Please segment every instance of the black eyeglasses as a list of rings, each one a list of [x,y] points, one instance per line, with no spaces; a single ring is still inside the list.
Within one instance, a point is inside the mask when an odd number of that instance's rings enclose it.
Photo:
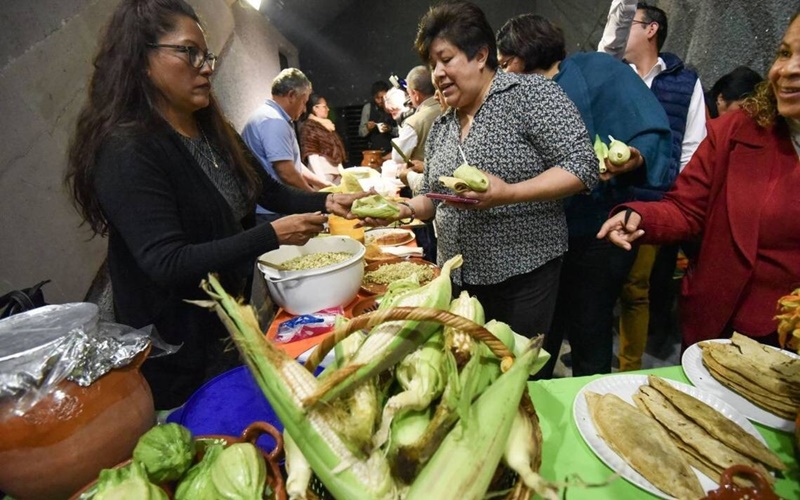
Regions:
[[[148,43],[147,46],[153,48],[171,48],[188,55],[189,62],[195,69],[201,69],[206,62],[208,62],[210,68],[213,72],[218,57],[209,51],[203,53],[197,47],[184,45],[162,44]]]

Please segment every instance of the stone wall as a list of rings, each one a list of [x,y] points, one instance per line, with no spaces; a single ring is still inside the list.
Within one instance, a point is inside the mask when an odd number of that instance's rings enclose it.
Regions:
[[[378,4],[369,0],[354,0],[353,4],[322,30],[314,40],[300,46],[302,67],[309,75],[316,88],[321,90],[335,106],[358,104],[367,101],[370,84],[377,79],[386,79],[393,72],[402,77],[414,66],[421,63],[413,50],[413,42],[418,21],[432,2],[425,0],[388,1]],[[765,75],[791,14],[798,8],[796,0],[651,0],[651,4],[659,6],[668,13],[669,33],[664,49],[677,54],[697,70],[705,87],[709,88],[721,76],[739,65],[747,65]],[[490,23],[496,31],[511,16],[532,12],[547,17],[564,29],[568,52],[595,50],[605,24],[610,1],[578,0],[474,0],[486,13]]]
[[[45,298],[54,303],[82,300],[105,256],[106,242],[101,238],[94,238],[83,228],[62,184],[66,152],[76,116],[84,101],[98,37],[118,0],[41,0],[34,2],[12,0],[3,3],[0,15],[0,124],[0,214],[0,295],[9,290],[29,286],[42,279],[53,279],[45,289]],[[279,71],[278,50],[294,65],[298,65],[298,51],[262,15],[238,0],[190,0],[205,24],[210,49],[221,57],[213,82],[221,106],[237,128],[241,128],[250,112],[269,96],[269,83]]]

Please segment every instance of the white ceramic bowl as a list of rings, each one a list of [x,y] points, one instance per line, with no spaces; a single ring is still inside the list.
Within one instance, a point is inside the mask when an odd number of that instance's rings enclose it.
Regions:
[[[353,257],[343,262],[321,268],[298,271],[280,271],[258,263],[258,268],[264,275],[269,293],[274,301],[287,312],[295,315],[312,313],[326,308],[346,305],[357,295],[363,278],[365,246],[348,236],[329,236],[313,238],[303,246],[293,246],[283,245],[278,249],[261,255],[258,259],[277,264],[299,256],[322,252],[352,252]]]

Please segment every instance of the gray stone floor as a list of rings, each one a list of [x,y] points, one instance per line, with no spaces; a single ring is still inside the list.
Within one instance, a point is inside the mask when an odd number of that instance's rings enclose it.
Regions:
[[[646,349],[642,359],[642,369],[647,369],[678,365],[680,364],[680,331],[675,331],[670,333],[669,337],[662,342],[662,347],[657,350],[650,345]],[[554,370],[554,377],[559,378],[568,377],[572,377],[572,369],[564,364],[561,357],[571,351],[569,342],[565,340],[562,344],[560,355]],[[614,357],[616,358],[618,352],[619,342],[619,336],[615,330],[613,340],[613,349]],[[611,373],[615,373],[619,371],[616,367],[618,364],[615,359]]]

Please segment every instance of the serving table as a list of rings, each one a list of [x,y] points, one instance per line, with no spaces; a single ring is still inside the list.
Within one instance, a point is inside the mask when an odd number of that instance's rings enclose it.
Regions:
[[[536,381],[529,384],[532,400],[538,413],[543,435],[543,456],[540,474],[548,480],[564,481],[576,476],[586,483],[601,483],[614,473],[598,458],[584,441],[579,433],[573,417],[573,401],[579,391],[588,383],[600,377],[613,375],[590,376]],[[753,422],[754,426],[765,439],[770,449],[775,451],[788,468],[784,478],[778,478],[774,486],[776,492],[781,498],[800,499],[800,473],[792,448],[792,436],[788,433],[780,432]],[[618,500],[656,497],[619,477],[606,486],[594,488],[571,487],[563,498],[570,499],[599,499]],[[675,366],[627,373],[652,374],[691,385],[680,366]]]

